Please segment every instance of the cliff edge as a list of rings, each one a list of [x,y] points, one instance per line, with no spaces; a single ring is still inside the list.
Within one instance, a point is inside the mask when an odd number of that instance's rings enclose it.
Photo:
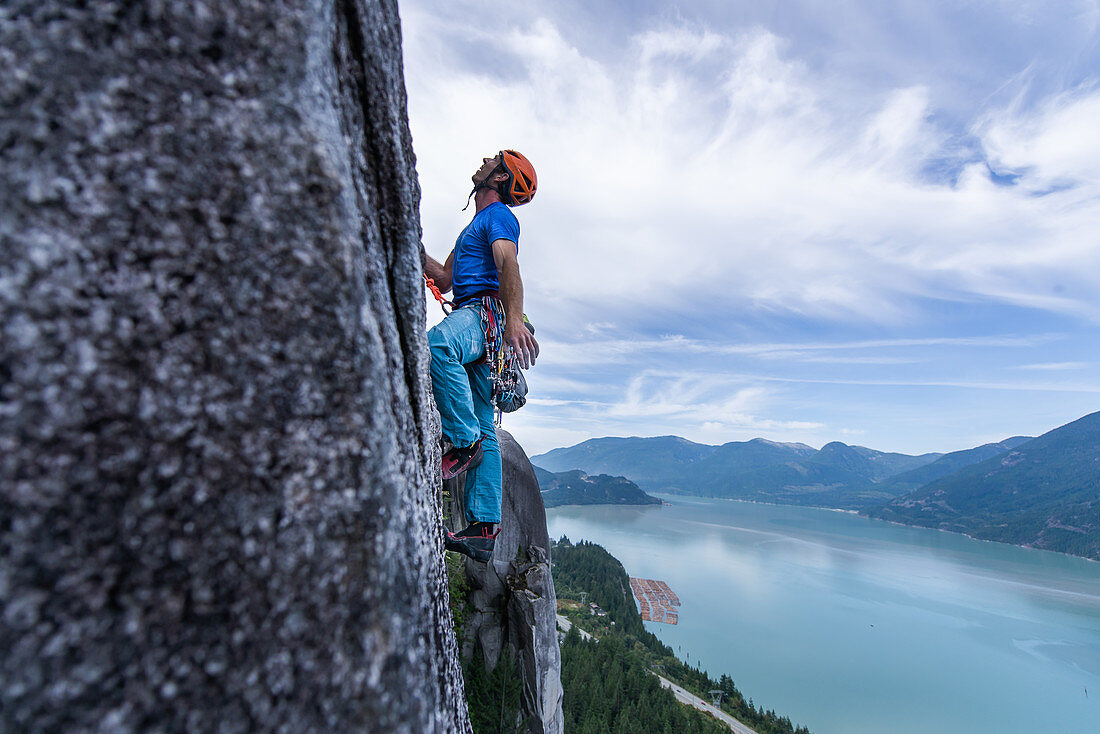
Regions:
[[[387,0],[213,0],[201,3],[15,0],[0,8],[0,190],[6,212],[0,224],[0,662],[0,729],[6,731],[461,732],[469,729],[442,565],[437,420],[429,391],[416,176],[406,114],[397,5]]]

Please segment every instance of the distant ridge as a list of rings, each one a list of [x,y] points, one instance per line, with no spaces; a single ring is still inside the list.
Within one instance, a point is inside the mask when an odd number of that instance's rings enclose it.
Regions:
[[[591,439],[571,447],[555,449],[532,459],[538,466],[553,472],[558,472],[579,469],[591,474],[605,474],[623,476],[637,482],[639,478],[661,482],[676,476],[683,467],[690,466],[714,451],[717,447],[698,444],[676,436],[660,436],[647,438],[634,437],[624,438],[614,437]]]
[[[605,473],[625,476],[646,490],[785,503],[854,508],[891,499],[896,496],[875,491],[871,485],[887,477],[916,468],[940,458],[941,454],[909,455],[876,451],[868,448],[833,442],[818,450],[801,443],[780,443],[759,438],[715,446],[695,443],[673,435],[648,438],[594,438],[571,447],[554,450],[533,458],[532,462],[552,471],[579,469],[591,473]]]
[[[882,491],[897,496],[913,491],[931,482],[954,473],[968,466],[1004,453],[1033,439],[1031,437],[1015,436],[1000,442],[987,444],[971,449],[948,453],[933,462],[889,478],[879,486]]]
[[[575,469],[622,474],[644,490],[852,510],[871,517],[964,533],[974,537],[1075,554],[1100,560],[1100,412],[1095,412],[1034,438],[1018,436],[947,454],[905,455],[833,442],[817,450],[803,444],[781,444],[761,439],[710,446],[675,437],[594,439],[534,457],[531,461],[552,470]]]

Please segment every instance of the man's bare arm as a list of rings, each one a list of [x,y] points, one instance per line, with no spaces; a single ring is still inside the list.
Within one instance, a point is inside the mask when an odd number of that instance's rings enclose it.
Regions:
[[[441,264],[429,255],[425,254],[425,272],[428,277],[432,279],[441,292],[445,293],[451,290],[453,283],[453,250],[446,258],[445,263]]]
[[[493,255],[497,267],[501,299],[505,308],[506,322],[504,339],[506,343],[514,348],[522,368],[526,369],[533,365],[539,352],[539,346],[534,337],[523,324],[523,287],[518,264],[516,244],[509,239],[497,239],[492,244]]]

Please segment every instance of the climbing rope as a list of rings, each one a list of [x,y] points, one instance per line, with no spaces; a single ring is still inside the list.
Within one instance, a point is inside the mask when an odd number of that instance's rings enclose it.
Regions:
[[[449,301],[445,298],[433,279],[425,273],[423,275],[426,285],[432,293],[435,298],[439,303],[445,315],[449,315],[450,311],[454,308],[453,302]]]

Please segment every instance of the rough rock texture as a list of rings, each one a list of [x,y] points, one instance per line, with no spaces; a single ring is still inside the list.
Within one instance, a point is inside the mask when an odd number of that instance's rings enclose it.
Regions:
[[[495,667],[502,653],[514,656],[523,683],[520,715],[529,734],[560,734],[563,730],[562,702],[563,692],[560,680],[560,652],[556,627],[556,597],[550,568],[550,548],[545,511],[533,467],[522,449],[509,433],[498,429],[502,454],[504,487],[501,523],[493,558],[488,565],[466,560],[467,576],[471,583],[469,598],[473,609],[466,626],[466,656],[480,652],[491,670]],[[457,518],[463,476],[447,484],[452,498],[451,515]]]
[[[0,5],[0,464],[0,732],[459,732],[469,730],[444,584],[439,523],[437,424],[429,393],[414,161],[406,118],[398,18],[393,0],[202,0],[198,2],[13,0]]]

